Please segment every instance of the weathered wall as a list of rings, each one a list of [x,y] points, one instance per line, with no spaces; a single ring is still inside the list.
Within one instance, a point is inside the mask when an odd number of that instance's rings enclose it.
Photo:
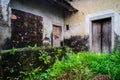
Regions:
[[[9,3],[10,0],[0,0],[0,49],[2,49],[6,47],[6,46],[3,45],[9,40],[9,39],[11,35],[11,30],[9,26],[10,23],[9,18],[9,9],[11,8],[8,7]]]
[[[66,31],[65,32],[64,36],[66,37],[64,38],[68,38],[75,35],[82,35],[80,36],[88,35],[89,37],[89,47],[91,48],[92,39],[91,34],[91,28],[89,28],[93,25],[90,22],[93,20],[101,19],[105,18],[109,17],[108,16],[112,18],[112,35],[111,42],[112,40],[111,49],[114,49],[114,46],[117,44],[120,49],[120,22],[119,24],[120,20],[120,0],[93,0],[75,0],[72,2],[71,3],[75,8],[79,10],[80,11],[71,15],[66,16],[65,21],[65,25],[70,25],[70,30]]]
[[[88,28],[89,23],[87,22],[87,18],[91,17],[89,16],[94,16],[98,14],[100,14],[113,13],[114,15],[114,29],[115,33],[120,34],[120,29],[119,25],[120,19],[120,0],[115,1],[117,0],[73,0],[73,2],[71,4],[80,11],[76,13],[66,17],[65,22],[65,24],[69,24],[70,25],[70,29],[69,31],[65,31],[65,38],[67,38],[71,36],[72,35],[83,35],[81,36],[89,34],[89,26]]]
[[[53,23],[55,25],[62,26],[63,28],[64,24],[64,18],[62,10],[60,10],[46,1],[44,0],[39,0],[41,1],[37,0],[35,1],[33,0],[29,1],[21,0],[23,1],[17,0],[12,0],[11,3],[11,8],[23,11],[37,15],[43,17],[43,23],[45,30],[46,34],[46,38],[47,36],[50,40],[52,29]]]

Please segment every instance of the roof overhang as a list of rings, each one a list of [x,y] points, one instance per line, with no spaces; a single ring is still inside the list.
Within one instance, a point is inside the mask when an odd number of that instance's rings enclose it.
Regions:
[[[66,12],[74,13],[78,11],[78,10],[71,5],[70,2],[72,2],[72,0],[45,0],[47,1],[51,4],[54,5],[54,6],[59,8],[65,11]],[[29,2],[32,1],[39,1],[40,2],[42,0],[29,0]],[[26,0],[20,0],[18,1],[24,2]],[[11,0],[11,1],[12,1],[13,0]]]
[[[72,6],[72,5],[68,2],[73,0],[71,0],[47,0],[52,3],[51,4],[55,5],[55,6],[60,8],[64,10],[72,13],[77,12],[78,12],[78,10]]]

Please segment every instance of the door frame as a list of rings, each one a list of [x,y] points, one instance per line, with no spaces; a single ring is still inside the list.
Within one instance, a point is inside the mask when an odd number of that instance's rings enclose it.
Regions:
[[[92,51],[92,21],[99,20],[107,18],[111,18],[111,52],[113,50],[114,46],[114,13],[109,13],[107,14],[100,14],[93,16],[89,18],[89,38],[90,36],[89,41],[89,51]]]

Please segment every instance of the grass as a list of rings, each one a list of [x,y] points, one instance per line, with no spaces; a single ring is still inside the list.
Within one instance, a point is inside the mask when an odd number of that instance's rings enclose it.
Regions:
[[[88,52],[80,52],[76,54],[75,55],[72,51],[71,53],[65,53],[67,54],[65,58],[64,56],[61,61],[57,59],[53,65],[54,66],[52,66],[44,72],[42,73],[40,73],[35,76],[34,77],[35,80],[40,80],[38,79],[45,80],[88,80],[93,79],[93,76],[95,80],[99,80],[98,79],[98,78],[102,78],[102,77],[106,80],[120,80],[119,73],[120,75],[120,55],[119,53],[111,54],[100,54]],[[97,79],[95,79],[96,77]]]
[[[19,52],[18,54],[17,52],[22,50],[23,53],[21,55],[22,58],[19,59],[24,59],[28,58],[30,55],[25,57],[23,56],[27,53],[24,53],[30,50],[28,49],[33,50],[38,50],[39,53],[36,53],[31,56],[34,57],[33,62],[36,62],[35,60],[39,63],[41,64],[41,63],[37,61],[41,61],[42,60],[44,64],[50,64],[50,66],[46,66],[48,67],[43,71],[40,69],[42,69],[40,65],[39,66],[34,68],[30,71],[26,73],[26,72],[23,71],[19,76],[14,78],[13,76],[10,80],[21,80],[20,78],[22,78],[22,80],[99,80],[101,77],[102,79],[103,80],[120,80],[120,75],[119,77],[120,71],[120,52],[117,50],[115,50],[113,54],[109,54],[101,53],[101,54],[93,52],[81,52],[75,53],[70,50],[72,49],[67,48],[63,49],[59,48],[49,48],[51,47],[45,48],[46,47],[38,48],[34,48],[29,47],[29,48],[18,49],[14,49],[5,51],[4,50],[2,55],[6,55],[9,53],[12,57],[19,54],[20,56]],[[23,66],[25,66],[30,63],[28,61],[28,63]],[[44,65],[42,65],[42,67],[47,67]],[[33,53],[33,51],[29,51],[32,53]],[[15,61],[14,59],[18,59],[16,58],[12,59]],[[52,59],[56,60],[54,61],[54,63]],[[20,65],[20,67],[21,67],[22,61]],[[11,72],[11,68],[10,66],[10,70]],[[37,54],[37,56],[34,55]],[[25,74],[25,76],[22,75]],[[32,59],[29,58],[30,60]],[[7,60],[10,61],[12,60]],[[6,64],[8,64],[7,62]],[[21,71],[19,72],[21,73]],[[66,54],[63,54],[64,53]],[[6,68],[5,69],[6,71]]]

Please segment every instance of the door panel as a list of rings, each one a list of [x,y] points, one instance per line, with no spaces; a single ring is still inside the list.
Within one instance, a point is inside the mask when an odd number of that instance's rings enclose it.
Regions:
[[[98,22],[93,22],[92,25],[92,47],[93,51],[97,52],[101,52],[101,24]]]
[[[52,39],[53,41],[52,42],[53,46],[60,46],[61,38],[61,27],[59,26],[53,25],[53,30]]]
[[[111,33],[112,35],[111,30],[111,25],[112,27],[111,22],[111,18],[106,18],[108,19],[104,19],[93,21],[92,22],[92,50],[97,52],[101,52],[110,53],[111,51]]]
[[[111,19],[105,19],[104,21],[103,19],[102,26],[102,52],[104,52],[109,53],[111,49]]]

